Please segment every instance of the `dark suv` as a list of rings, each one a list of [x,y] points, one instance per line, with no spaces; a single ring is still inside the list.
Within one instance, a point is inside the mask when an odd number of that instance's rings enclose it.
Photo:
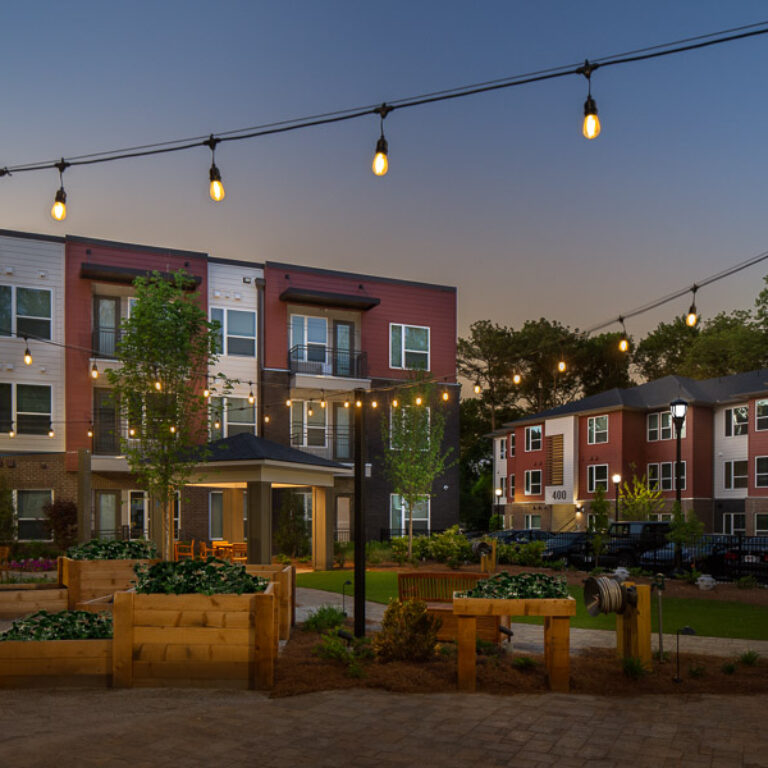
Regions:
[[[670,530],[669,522],[641,521],[620,521],[611,524],[606,534],[602,535],[602,548],[597,557],[599,566],[633,568],[638,564],[643,553],[661,548],[668,544],[667,534]],[[595,566],[594,534],[589,534],[583,565],[590,567]]]

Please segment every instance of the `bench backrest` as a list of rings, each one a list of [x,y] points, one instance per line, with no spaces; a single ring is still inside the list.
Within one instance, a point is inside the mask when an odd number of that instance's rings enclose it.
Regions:
[[[400,600],[414,599],[429,602],[451,602],[455,591],[462,591],[472,588],[478,580],[488,578],[488,574],[453,572],[406,572],[398,574],[398,595]]]

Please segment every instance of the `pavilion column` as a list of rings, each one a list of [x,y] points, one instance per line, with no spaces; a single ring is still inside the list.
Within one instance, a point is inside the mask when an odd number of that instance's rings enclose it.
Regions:
[[[271,482],[247,482],[247,502],[247,563],[252,564],[271,564],[272,558],[272,499]]]
[[[335,515],[335,492],[333,488],[312,487],[312,551],[313,566],[315,570],[328,570],[332,568],[333,560],[334,525]]]

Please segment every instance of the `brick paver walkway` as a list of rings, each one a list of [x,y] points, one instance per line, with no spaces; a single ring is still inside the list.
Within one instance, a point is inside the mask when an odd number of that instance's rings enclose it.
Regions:
[[[551,694],[498,697],[481,694],[404,695],[362,690],[332,691],[272,701],[262,693],[188,689],[157,690],[3,691],[0,703],[0,765],[10,768],[123,768],[257,766],[261,768],[340,768],[472,767],[559,768],[627,766],[634,768],[768,766],[768,735],[764,726],[768,696],[718,696],[611,698]]]

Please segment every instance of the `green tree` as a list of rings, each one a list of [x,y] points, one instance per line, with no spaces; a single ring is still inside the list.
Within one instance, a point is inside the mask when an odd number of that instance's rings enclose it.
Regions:
[[[617,332],[612,332],[581,338],[574,361],[574,372],[580,381],[581,393],[584,397],[615,388],[626,388],[633,385],[629,370],[632,354],[620,350],[618,344],[624,334]]]
[[[218,357],[218,324],[210,323],[200,305],[189,275],[180,270],[168,281],[158,273],[135,281],[135,301],[129,318],[122,322],[118,354],[120,368],[106,372],[122,417],[133,431],[131,439],[121,439],[121,447],[131,469],[162,510],[162,523],[159,527],[162,556],[166,559],[173,557],[173,503],[175,495],[187,482],[204,453],[200,448],[207,440],[207,401],[203,395],[209,365],[214,365]],[[219,374],[207,387],[213,392],[217,382],[221,391],[226,391],[230,383]]]
[[[620,488],[619,497],[623,520],[648,520],[651,515],[659,514],[665,510],[665,502],[657,485],[649,489],[646,476],[638,478],[634,473],[630,482],[624,481]]]
[[[42,507],[46,517],[47,526],[56,546],[63,551],[74,545],[77,541],[78,520],[77,516],[78,510],[75,502],[64,500],[56,500]]]
[[[598,486],[595,491],[593,500],[590,503],[590,512],[593,517],[590,521],[589,528],[592,550],[595,556],[595,567],[599,567],[599,557],[605,548],[605,538],[609,525],[609,520],[610,502],[607,500],[605,491],[602,486]]]
[[[702,534],[704,530],[704,525],[691,509],[686,516],[682,509],[680,504],[676,501],[673,506],[673,517],[670,523],[670,529],[667,535],[667,539],[675,544],[675,567],[678,569],[682,568],[682,547],[685,545],[693,545]]]
[[[418,503],[432,496],[432,489],[435,481],[450,465],[449,458],[453,448],[443,451],[445,417],[440,408],[440,400],[434,396],[434,386],[419,381],[408,394],[399,399],[399,406],[391,409],[390,419],[382,419],[382,443],[390,448],[383,453],[384,471],[395,493],[401,496],[403,503],[403,510],[408,516],[408,558],[412,556],[413,532],[413,511]]]
[[[13,500],[13,493],[7,479],[4,475],[0,475],[0,545],[13,543],[16,538],[16,518]]]
[[[689,327],[683,317],[677,317],[670,323],[660,323],[657,328],[640,341],[634,353],[634,362],[645,380],[650,381],[669,375],[681,374],[684,369],[685,360],[691,346],[699,335],[699,326]]]
[[[310,542],[308,529],[301,500],[295,492],[285,491],[282,497],[282,501],[274,536],[275,543],[279,553],[294,557],[301,557],[310,553]]]

